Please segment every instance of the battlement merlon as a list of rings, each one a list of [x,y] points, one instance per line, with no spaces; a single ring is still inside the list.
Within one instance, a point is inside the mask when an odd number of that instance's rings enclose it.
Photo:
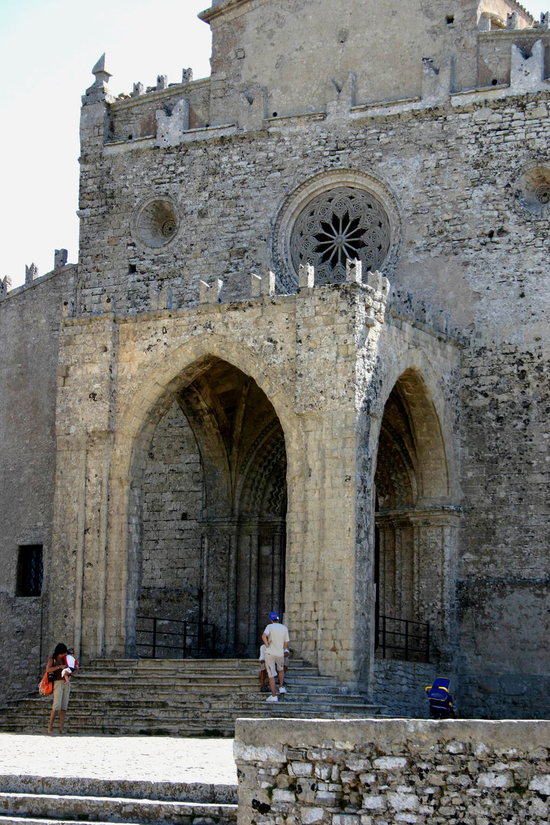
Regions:
[[[92,69],[92,73],[95,77],[95,82],[87,89],[85,94],[82,98],[83,105],[89,105],[95,103],[105,101],[111,103],[114,99],[109,89],[107,84],[112,75],[106,68],[106,56],[104,52]]]
[[[92,73],[95,77],[95,81],[86,91],[82,98],[80,125],[81,160],[85,163],[87,154],[100,154],[109,128],[108,113],[108,105],[115,100],[107,85],[108,80],[113,75],[105,69],[105,54],[103,54],[92,69]]]

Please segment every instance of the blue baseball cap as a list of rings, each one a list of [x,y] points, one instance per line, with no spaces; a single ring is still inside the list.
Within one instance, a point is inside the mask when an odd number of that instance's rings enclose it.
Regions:
[[[270,620],[273,621],[279,621],[279,617],[277,612],[271,612],[269,615]]]

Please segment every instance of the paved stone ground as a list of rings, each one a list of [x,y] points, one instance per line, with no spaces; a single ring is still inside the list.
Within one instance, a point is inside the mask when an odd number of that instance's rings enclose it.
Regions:
[[[218,785],[237,785],[237,778],[232,739],[188,739],[171,737],[58,736],[0,733],[0,774],[52,777],[73,777],[77,778],[187,783],[210,783]]]

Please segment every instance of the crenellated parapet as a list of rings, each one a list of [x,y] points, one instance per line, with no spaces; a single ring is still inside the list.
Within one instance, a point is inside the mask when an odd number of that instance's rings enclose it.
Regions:
[[[68,249],[56,249],[54,255],[54,270],[62,268],[66,266],[68,261]]]
[[[37,283],[41,283],[65,270],[69,270],[77,266],[73,264],[68,264],[68,253],[67,249],[56,249],[54,252],[54,264],[53,269],[44,275],[40,276],[38,268],[33,261],[29,266],[25,265],[25,279],[22,285],[12,288],[12,278],[8,275],[0,279],[0,300],[8,296],[12,297],[19,294],[32,287]]]
[[[385,318],[414,325],[438,337],[462,338],[461,331],[450,326],[450,314],[409,292],[392,288],[387,277],[377,270],[364,271],[360,260],[347,260],[345,281],[337,283],[316,282],[315,268],[310,264],[300,265],[297,294],[307,296],[318,290],[354,286],[361,290],[365,301],[365,326],[371,327]],[[205,308],[231,304],[291,299],[295,297],[278,290],[277,277],[271,270],[261,275],[254,273],[250,274],[250,285],[248,295],[238,300],[232,299],[224,300],[224,281],[220,278],[204,278],[199,281],[198,303]],[[174,311],[171,286],[156,287],[150,284],[148,302],[142,307],[142,312]],[[115,313],[115,298],[105,296],[101,312],[106,313]],[[64,308],[64,314],[72,317],[74,313],[74,303],[67,301]]]
[[[377,271],[367,271],[363,276],[362,263],[358,260],[347,260],[345,283],[328,284],[325,282],[316,284],[315,269],[311,264],[301,265],[299,269],[298,295],[307,295],[319,289],[335,289],[342,286],[355,286],[361,289],[364,295],[366,308],[365,323],[368,328],[383,320],[390,293],[390,284],[386,276]],[[250,274],[250,294],[244,301],[265,301],[271,299],[292,297],[276,292],[277,281],[275,273],[268,271],[264,275]],[[223,280],[216,278],[211,285],[205,280],[200,280],[200,290],[199,303],[203,305],[223,304]]]
[[[473,19],[451,14],[441,18],[446,21],[435,39],[428,35],[423,46],[407,47],[407,40],[386,67],[387,53],[378,54],[378,42],[369,50],[365,44],[357,52],[361,20],[356,20],[357,32],[340,29],[323,33],[323,37],[335,38],[334,49],[343,56],[343,70],[327,50],[315,64],[315,77],[309,77],[307,68],[288,86],[282,69],[269,65],[271,44],[263,48],[255,39],[249,43],[240,28],[231,34],[232,19],[227,21],[231,48],[223,48],[223,61],[216,43],[225,27],[217,28],[229,7],[225,2],[201,15],[206,22],[215,24],[211,77],[194,81],[191,67],[182,69],[181,81],[172,82],[162,73],[150,87],[137,81],[131,91],[113,97],[107,84],[112,75],[107,71],[104,54],[92,69],[95,81],[83,97],[83,148],[101,146],[104,154],[159,147],[166,148],[229,134],[277,129],[285,122],[301,118],[326,120],[329,125],[344,118],[362,119],[440,107],[460,107],[484,97],[491,99],[550,90],[546,74],[550,59],[549,13],[542,14],[539,23],[514,0],[503,0],[497,4],[483,3]],[[243,19],[271,15],[270,4],[261,4],[257,11],[250,6]],[[248,66],[259,49],[262,53],[261,67],[248,75]],[[467,50],[456,50],[456,32],[460,29],[469,43]],[[294,81],[307,82],[299,97]],[[395,76],[387,89],[384,84],[390,75]],[[93,105],[101,104],[94,117]],[[396,70],[404,59],[403,72]],[[370,86],[375,79],[381,88]]]
[[[199,303],[204,304],[214,304],[221,303],[222,298],[223,282],[220,278],[216,278],[211,286],[208,282],[201,280],[199,286]]]
[[[450,322],[450,314],[409,292],[393,288],[390,293],[389,298],[390,305],[389,310],[391,316],[396,319],[400,319],[411,322],[438,335],[455,337],[459,336],[458,330],[451,329]]]

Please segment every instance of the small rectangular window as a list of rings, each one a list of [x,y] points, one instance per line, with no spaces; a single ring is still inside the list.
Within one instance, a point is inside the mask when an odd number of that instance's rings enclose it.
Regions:
[[[43,577],[43,545],[25,545],[18,548],[16,596],[29,597],[41,596]]]

